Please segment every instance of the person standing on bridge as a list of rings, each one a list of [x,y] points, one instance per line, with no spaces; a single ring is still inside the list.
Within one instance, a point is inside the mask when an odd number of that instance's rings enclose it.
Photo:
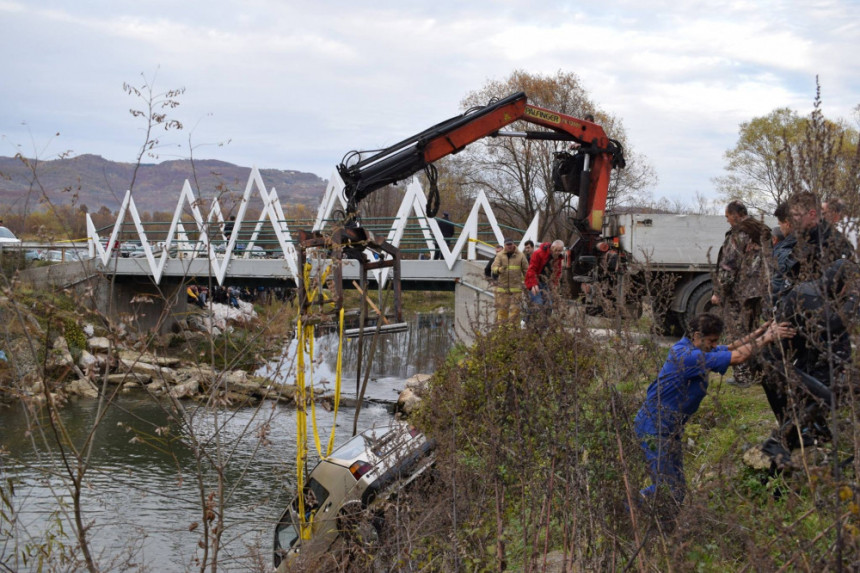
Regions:
[[[532,255],[534,251],[534,242],[531,240],[527,240],[524,244],[523,248],[523,252],[526,257],[528,263],[530,263]]]
[[[529,292],[530,301],[533,306],[542,306],[546,315],[551,314],[552,300],[557,294],[562,272],[564,249],[564,242],[557,239],[551,243],[547,242],[542,244],[533,252],[525,278],[525,285]],[[533,308],[530,313],[534,312]]]
[[[491,267],[491,273],[496,279],[495,299],[496,319],[497,324],[507,320],[518,320],[522,301],[522,289],[528,266],[525,255],[517,248],[513,240],[509,238],[505,240],[503,250],[497,254]]]

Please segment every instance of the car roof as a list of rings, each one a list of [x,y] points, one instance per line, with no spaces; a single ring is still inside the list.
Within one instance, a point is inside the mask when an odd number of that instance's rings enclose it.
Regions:
[[[11,230],[3,226],[0,226],[0,240],[8,241],[12,241],[19,242],[19,240],[14,234]]]
[[[384,426],[380,426],[363,431],[332,452],[325,460],[329,462],[348,467],[358,460],[363,460],[368,462],[375,463],[409,441],[413,437],[408,434],[408,425],[399,423],[394,423]]]

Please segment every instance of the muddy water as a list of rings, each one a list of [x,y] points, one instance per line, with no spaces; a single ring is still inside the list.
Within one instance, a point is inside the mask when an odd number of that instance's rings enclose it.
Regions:
[[[216,466],[224,467],[221,483],[225,501],[225,527],[219,559],[221,571],[252,571],[255,553],[267,567],[271,564],[272,526],[292,494],[295,477],[296,427],[295,409],[268,401],[256,408],[216,410],[185,403],[187,424],[178,424],[168,404],[158,404],[140,391],[120,396],[97,426],[83,492],[84,522],[91,525],[88,535],[101,570],[180,571],[199,568],[201,528],[191,529],[201,522],[201,496],[198,476],[202,476],[204,496],[220,488]],[[16,552],[20,556],[25,544],[42,544],[56,535],[55,552],[61,544],[73,547],[69,478],[48,422],[18,405],[0,408],[1,486],[11,505],[2,507],[5,514],[16,518],[13,523],[0,518],[0,541],[4,562],[16,570],[36,569],[32,561],[5,561]],[[449,316],[414,324],[409,332],[388,336],[377,350],[366,395],[374,401],[361,408],[359,430],[389,421],[391,407],[381,402],[392,401],[408,376],[418,372],[433,372],[451,345]],[[61,413],[70,444],[81,447],[97,416],[96,400],[74,399]],[[354,409],[341,407],[336,423],[331,412],[316,408],[317,424],[324,444],[333,426],[337,445],[351,436]],[[314,378],[322,386],[333,385],[337,345],[330,337],[317,339]],[[295,380],[294,349],[286,348],[283,359],[268,363],[260,372],[290,382]],[[345,380],[342,393],[355,395],[357,341],[349,341],[344,350]],[[310,443],[311,457],[316,458],[315,447]]]

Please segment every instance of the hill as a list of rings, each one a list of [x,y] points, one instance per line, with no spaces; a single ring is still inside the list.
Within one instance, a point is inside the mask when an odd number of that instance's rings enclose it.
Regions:
[[[135,203],[140,211],[173,211],[185,180],[189,180],[198,197],[210,198],[227,194],[242,195],[252,168],[215,160],[195,160],[194,165],[188,160],[171,160],[155,164],[142,164],[138,172],[133,191]],[[36,170],[39,182],[52,202],[61,204],[71,203],[77,194],[77,204],[86,206],[91,213],[104,206],[112,210],[118,209],[125,193],[131,183],[135,164],[110,161],[97,155],[85,154],[77,157],[38,162]],[[326,181],[314,174],[289,170],[261,169],[260,173],[268,190],[275,188],[282,203],[301,203],[313,208],[318,205],[325,190]],[[41,188],[33,183],[32,170],[16,157],[0,157],[0,203],[15,208],[27,203],[33,208],[41,198]]]

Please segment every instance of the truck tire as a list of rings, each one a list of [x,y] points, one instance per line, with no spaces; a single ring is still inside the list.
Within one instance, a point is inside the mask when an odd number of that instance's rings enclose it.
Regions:
[[[684,317],[684,327],[692,319],[696,316],[702,313],[708,312],[712,306],[710,300],[713,293],[713,283],[709,281],[698,286],[691,294],[687,302]]]
[[[680,336],[684,333],[683,318],[681,314],[667,309],[660,322],[663,336]]]

